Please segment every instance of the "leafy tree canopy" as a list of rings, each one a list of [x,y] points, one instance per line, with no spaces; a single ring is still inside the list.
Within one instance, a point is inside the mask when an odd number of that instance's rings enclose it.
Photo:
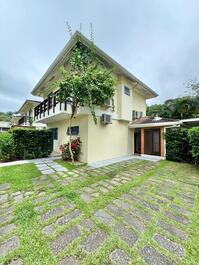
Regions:
[[[161,117],[178,119],[199,117],[199,84],[196,79],[192,80],[187,81],[185,85],[188,90],[189,96],[186,96],[173,99],[166,100],[163,104],[156,104],[147,107],[147,115],[151,116],[155,116],[157,114]]]
[[[112,76],[111,71],[109,71],[97,57],[92,50],[89,49],[80,42],[74,47],[71,57],[69,61],[69,68],[66,70],[63,66],[61,69],[61,74],[62,78],[58,81],[59,93],[59,97],[60,101],[67,101],[71,102],[72,112],[72,117],[74,117],[79,107],[89,107],[96,124],[97,120],[95,114],[95,106],[105,105],[103,104],[109,99],[113,99],[114,94],[115,90],[115,82]]]

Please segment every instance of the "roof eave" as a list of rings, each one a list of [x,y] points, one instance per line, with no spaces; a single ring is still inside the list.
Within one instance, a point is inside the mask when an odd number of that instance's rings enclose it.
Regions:
[[[146,89],[147,93],[145,94],[148,94],[146,98],[148,99],[153,98],[158,96],[158,94],[153,90],[136,77],[107,54],[95,45],[90,41],[83,35],[78,31],[76,31],[62,50],[49,67],[45,73],[33,89],[31,93],[32,95],[37,96],[38,96],[38,90],[42,84],[50,74],[65,56],[70,52],[74,45],[78,40],[81,40],[84,44],[88,46],[92,46],[99,55],[114,66],[123,74],[133,81],[138,82],[142,87]]]

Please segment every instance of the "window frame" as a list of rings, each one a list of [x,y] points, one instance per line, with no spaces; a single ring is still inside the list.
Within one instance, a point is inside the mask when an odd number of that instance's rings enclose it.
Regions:
[[[124,88],[124,94],[128,96],[132,95],[131,94],[130,89],[129,87],[125,85]]]

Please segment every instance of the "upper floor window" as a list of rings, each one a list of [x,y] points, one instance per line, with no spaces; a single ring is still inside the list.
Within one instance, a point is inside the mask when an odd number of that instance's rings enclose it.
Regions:
[[[124,86],[124,94],[125,94],[129,96],[130,96],[130,88],[126,86]]]

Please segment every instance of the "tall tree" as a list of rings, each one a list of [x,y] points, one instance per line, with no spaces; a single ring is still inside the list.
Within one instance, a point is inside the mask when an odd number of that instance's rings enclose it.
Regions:
[[[71,107],[71,113],[69,121],[69,149],[71,157],[72,162],[74,163],[74,158],[71,146],[71,142],[72,138],[71,131],[72,123],[77,113],[79,107],[88,107],[92,115],[94,122],[97,123],[97,118],[95,112],[96,106],[100,106],[104,105],[107,100],[112,99],[113,105],[114,106],[113,98],[115,90],[115,82],[112,76],[111,70],[108,70],[105,66],[99,59],[94,52],[92,48],[88,48],[79,41],[73,49],[71,56],[69,60],[67,70],[62,65],[61,70],[61,79],[55,84],[59,87],[58,97],[60,102],[66,101],[70,103]]]

